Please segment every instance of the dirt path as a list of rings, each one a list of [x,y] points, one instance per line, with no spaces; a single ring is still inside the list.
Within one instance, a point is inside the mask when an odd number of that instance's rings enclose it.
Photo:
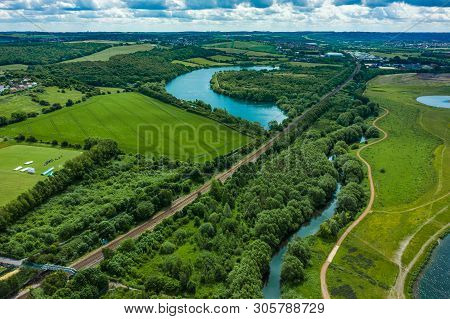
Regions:
[[[371,143],[364,146],[358,150],[356,154],[359,159],[365,164],[367,168],[367,172],[369,180],[370,188],[370,198],[368,204],[363,212],[359,216],[344,232],[340,237],[334,246],[321,268],[320,274],[321,290],[323,299],[329,299],[330,297],[326,280],[326,276],[329,265],[330,265],[339,249],[342,243],[349,234],[367,215],[371,210],[374,202],[375,196],[375,190],[371,167],[369,163],[361,156],[361,151],[368,147],[378,143],[384,140],[388,137],[388,133],[379,127],[376,123],[390,113],[385,108],[385,113],[374,120],[373,125],[385,135],[383,137]]]

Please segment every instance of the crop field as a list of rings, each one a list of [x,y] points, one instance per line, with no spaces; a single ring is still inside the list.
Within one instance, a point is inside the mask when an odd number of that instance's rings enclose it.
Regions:
[[[194,67],[199,67],[199,65],[194,63],[185,61],[178,60],[174,60],[170,63],[185,65],[183,66]]]
[[[90,55],[62,62],[63,63],[81,62],[86,61],[107,61],[113,56],[125,54],[129,54],[142,51],[148,51],[154,48],[154,46],[150,44],[135,44],[137,45],[118,46],[112,47]]]
[[[232,62],[236,60],[236,59],[237,58],[228,56],[222,55],[216,55],[208,57],[211,60],[218,62]]]
[[[424,75],[405,74],[379,77],[369,82],[366,95],[373,101],[388,109],[390,114],[378,123],[389,135],[386,140],[365,150],[362,154],[368,161],[372,167],[375,184],[376,197],[373,210],[350,234],[344,242],[328,272],[328,284],[331,295],[336,298],[380,298],[400,295],[407,289],[408,283],[403,284],[399,269],[413,266],[412,261],[426,241],[437,232],[444,229],[450,221],[449,207],[450,177],[449,166],[444,163],[450,163],[448,124],[450,120],[450,109],[428,107],[415,101],[418,96],[448,94],[450,87],[450,80],[444,76],[435,78]]]
[[[57,148],[23,145],[14,145],[3,148],[0,148],[0,189],[3,189],[0,193],[0,206],[5,204],[33,186],[37,181],[47,178],[40,174],[53,166],[56,170],[61,167],[64,162],[74,157],[78,156],[81,152]],[[15,171],[13,170],[19,166],[35,168],[36,174],[29,174],[25,172]],[[33,161],[31,165],[25,165],[24,162]],[[53,160],[46,164],[45,161]]]
[[[17,93],[0,96],[0,116],[4,116],[9,117],[12,112],[22,111],[27,112],[36,112],[40,113],[42,106],[37,103],[32,101],[29,95],[31,92],[27,90]],[[80,100],[82,96],[82,93],[73,89],[65,89],[65,93],[62,93],[58,87],[44,87],[45,92],[36,94],[39,100],[43,100],[47,101],[51,104],[56,103],[63,105],[70,99],[74,101]]]
[[[0,135],[9,136],[16,136],[21,133],[27,136],[32,135],[47,142],[55,139],[60,142],[65,141],[82,144],[87,137],[94,137],[111,138],[117,141],[122,149],[128,152],[138,152],[150,155],[165,155],[175,159],[183,159],[190,158],[197,161],[203,161],[221,154],[225,154],[248,143],[249,138],[216,122],[137,93],[123,93],[119,94],[96,96],[81,104],[11,125],[0,129]]]

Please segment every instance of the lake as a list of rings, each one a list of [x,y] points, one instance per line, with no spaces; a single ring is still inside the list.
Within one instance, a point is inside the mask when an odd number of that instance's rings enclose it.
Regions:
[[[422,96],[415,99],[419,102],[426,105],[435,107],[446,108],[450,108],[450,96]]]
[[[270,273],[266,284],[263,289],[263,295],[265,299],[281,299],[281,271],[282,261],[287,249],[288,243],[297,237],[303,238],[314,234],[318,232],[322,223],[330,218],[334,215],[337,205],[337,196],[340,191],[342,185],[338,184],[332,199],[330,203],[317,216],[310,220],[310,222],[304,225],[284,243],[276,254],[272,258],[270,264]]]
[[[450,235],[447,235],[441,240],[439,245],[435,247],[428,263],[423,270],[418,279],[418,281],[415,286],[414,293],[416,298],[427,299],[450,299]]]
[[[180,99],[192,101],[199,100],[209,104],[215,108],[222,108],[226,110],[232,115],[246,119],[250,121],[255,121],[260,123],[264,128],[268,128],[268,123],[273,120],[280,122],[286,117],[280,109],[273,103],[269,103],[255,102],[240,100],[227,96],[219,94],[213,91],[210,86],[210,81],[214,73],[222,71],[251,70],[271,70],[275,67],[263,66],[246,67],[233,66],[229,67],[216,67],[196,70],[180,76],[169,82],[166,86],[167,92]]]

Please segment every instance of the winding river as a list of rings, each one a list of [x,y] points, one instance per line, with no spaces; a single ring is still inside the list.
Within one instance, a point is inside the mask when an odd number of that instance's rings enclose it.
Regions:
[[[248,101],[240,100],[216,93],[210,88],[210,81],[214,73],[222,71],[230,71],[247,69],[250,70],[271,70],[275,67],[265,66],[242,67],[236,66],[218,67],[195,70],[191,72],[177,77],[166,85],[167,92],[180,99],[193,101],[200,100],[216,108],[223,108],[235,116],[249,120],[259,122],[263,127],[268,128],[268,123],[273,120],[280,122],[286,117],[280,109],[273,103],[252,102]]]
[[[337,204],[337,196],[342,186],[338,184],[332,199],[330,203],[315,217],[308,223],[300,227],[298,231],[286,240],[279,250],[272,258],[270,264],[270,272],[268,280],[263,289],[263,294],[265,299],[277,299],[281,298],[281,272],[282,260],[287,250],[288,243],[297,237],[303,238],[315,234],[320,229],[320,225],[334,215]]]
[[[442,239],[437,247],[433,251],[429,261],[420,275],[415,285],[414,294],[416,298],[425,299],[446,299],[450,298],[450,235],[448,235]]]

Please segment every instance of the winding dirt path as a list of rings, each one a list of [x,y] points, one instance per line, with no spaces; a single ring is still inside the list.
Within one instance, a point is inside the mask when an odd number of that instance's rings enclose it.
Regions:
[[[359,216],[344,232],[337,241],[321,268],[320,275],[321,289],[323,299],[330,299],[330,295],[328,289],[326,281],[326,276],[329,265],[330,265],[339,249],[342,243],[349,234],[371,211],[375,198],[375,190],[371,167],[369,163],[361,156],[361,152],[368,147],[378,143],[384,140],[388,137],[388,133],[379,127],[376,123],[390,113],[388,110],[383,108],[385,113],[380,116],[374,120],[373,125],[380,131],[385,135],[383,137],[368,144],[359,149],[356,154],[359,159],[365,164],[367,168],[367,172],[369,180],[370,188],[370,198],[368,203],[364,211]]]

